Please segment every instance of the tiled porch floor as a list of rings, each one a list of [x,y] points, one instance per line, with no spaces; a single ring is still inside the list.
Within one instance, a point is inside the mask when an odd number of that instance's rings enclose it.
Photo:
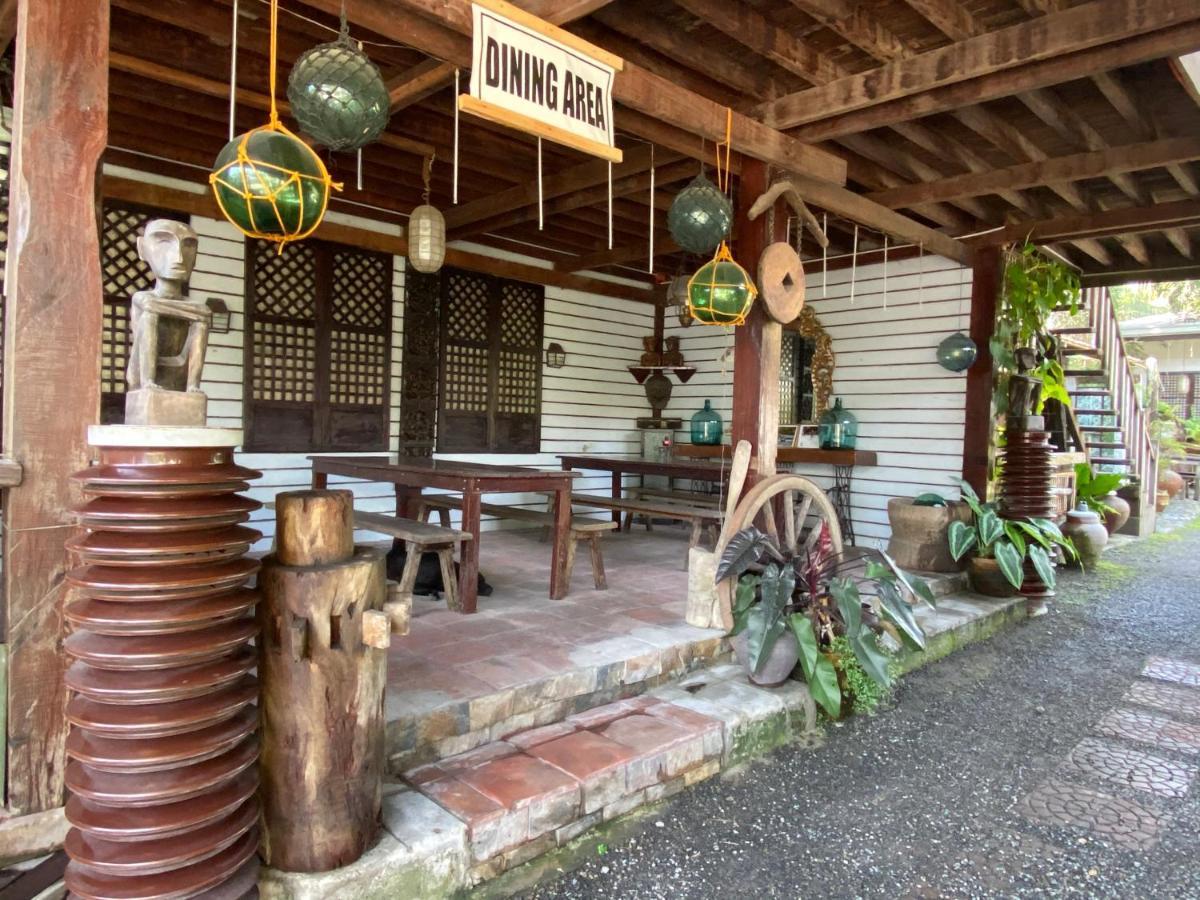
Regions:
[[[550,545],[540,541],[540,528],[485,532],[481,541],[481,571],[494,589],[492,596],[479,598],[479,612],[468,617],[448,611],[443,602],[415,597],[410,635],[393,639],[388,670],[389,751],[394,768],[461,752],[515,730],[555,720],[600,701],[633,694],[713,658],[724,650],[720,632],[690,627],[685,622],[687,531],[658,525],[653,532],[611,533],[602,542],[609,589],[595,591],[586,546],[581,546],[568,596],[559,602],[548,599]]]

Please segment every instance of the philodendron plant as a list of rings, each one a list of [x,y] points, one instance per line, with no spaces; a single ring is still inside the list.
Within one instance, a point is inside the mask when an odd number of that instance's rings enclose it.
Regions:
[[[1055,587],[1054,563],[1050,556],[1053,546],[1059,546],[1072,560],[1078,556],[1073,545],[1052,520],[1037,518],[1001,519],[993,503],[981,501],[974,489],[965,481],[959,480],[962,498],[972,510],[974,521],[969,525],[961,521],[951,522],[948,533],[949,548],[954,560],[960,560],[970,552],[981,558],[994,558],[1006,580],[1016,589],[1020,589],[1024,576],[1024,561],[1030,561],[1038,577],[1048,589]]]
[[[933,594],[925,582],[902,572],[883,551],[855,547],[840,556],[834,552],[827,522],[823,522],[803,547],[781,551],[776,539],[751,526],[734,535],[718,564],[717,580],[737,579],[733,610],[734,624],[731,636],[746,632],[751,671],[758,673],[780,639],[796,640],[802,671],[815,701],[833,718],[841,715],[842,692],[830,647],[835,637],[844,637],[869,677],[885,689],[891,687],[890,653],[877,639],[886,633],[905,646],[924,650],[925,636],[905,595],[934,604]]]

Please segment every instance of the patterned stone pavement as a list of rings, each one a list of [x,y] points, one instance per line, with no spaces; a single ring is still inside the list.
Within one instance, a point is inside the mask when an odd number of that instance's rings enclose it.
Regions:
[[[1085,737],[1071,751],[1056,775],[1044,780],[1017,805],[1022,816],[1038,824],[1083,831],[1126,849],[1144,850],[1153,846],[1171,822],[1171,806],[1161,800],[1185,799],[1197,773],[1197,766],[1185,760],[1200,754],[1200,722],[1186,720],[1200,712],[1200,667],[1182,660],[1151,657],[1142,671],[1143,678],[1132,684],[1123,697],[1127,704],[1107,711],[1094,728],[1098,737]],[[1104,782],[1129,790],[1129,796],[1120,796],[1087,786],[1088,782]],[[1152,746],[1154,753],[1132,746]],[[1189,687],[1167,686],[1161,680]]]

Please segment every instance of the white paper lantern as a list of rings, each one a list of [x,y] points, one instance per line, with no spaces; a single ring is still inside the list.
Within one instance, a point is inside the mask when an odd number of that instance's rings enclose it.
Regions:
[[[408,227],[408,258],[413,268],[420,272],[427,273],[437,272],[442,266],[445,258],[446,230],[444,217],[438,209],[426,203],[415,208],[410,216]]]

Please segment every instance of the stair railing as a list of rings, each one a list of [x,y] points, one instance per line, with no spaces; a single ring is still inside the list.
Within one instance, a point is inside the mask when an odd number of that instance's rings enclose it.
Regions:
[[[1107,288],[1089,288],[1084,291],[1083,303],[1089,309],[1095,344],[1100,353],[1104,374],[1123,437],[1126,458],[1130,461],[1130,472],[1139,476],[1143,485],[1142,492],[1143,501],[1148,494],[1152,506],[1157,478],[1157,449],[1152,439],[1149,427],[1149,406],[1143,403],[1138,391],[1138,381],[1125,348],[1110,294]]]

